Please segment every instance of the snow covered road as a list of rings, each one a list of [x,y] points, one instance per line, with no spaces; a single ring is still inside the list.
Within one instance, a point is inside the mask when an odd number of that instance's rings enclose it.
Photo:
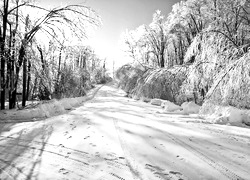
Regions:
[[[222,179],[250,179],[250,128],[200,123],[200,120],[186,115],[159,114],[160,108],[152,105],[126,98],[124,92],[110,86],[104,86],[99,91],[94,99],[85,103],[80,107],[66,114],[35,122],[11,123],[0,123],[0,179],[35,179],[39,180],[54,179],[113,180],[165,180],[172,179],[177,180]]]

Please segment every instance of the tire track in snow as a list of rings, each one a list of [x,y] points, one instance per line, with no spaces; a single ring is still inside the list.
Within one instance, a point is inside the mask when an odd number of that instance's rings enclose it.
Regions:
[[[26,152],[25,154],[21,154],[13,152],[8,152],[9,147],[15,147],[23,149],[27,152],[36,151],[35,155],[36,154],[41,154],[41,151],[47,157],[49,157],[49,159],[53,159],[53,163],[57,166],[60,167],[58,173],[64,175],[73,174],[79,178],[89,180],[92,174],[94,174],[95,170],[91,163],[89,161],[97,156],[83,151],[77,150],[70,148],[66,147],[61,144],[57,145],[33,140],[31,143],[29,140],[23,139],[18,139],[19,143],[15,143],[16,137],[10,137],[0,136],[2,143],[0,145],[0,149],[2,149],[5,151],[0,151],[0,155],[10,155],[22,160],[22,161],[26,161],[30,164],[36,163],[31,157],[27,157]],[[19,170],[18,164],[14,165],[13,166],[13,162],[8,162],[7,164],[2,162],[2,163],[8,166],[11,171],[17,172],[17,175],[21,173]],[[67,168],[63,166],[68,164],[75,165]],[[75,168],[80,169],[79,173],[74,172]],[[29,176],[26,174],[23,175],[27,177],[20,179],[25,179]],[[42,172],[46,172],[45,168]],[[109,178],[105,178],[102,180],[106,180]],[[2,141],[6,141],[6,145],[4,142]],[[0,180],[1,178],[1,172],[0,174]],[[57,171],[56,168],[56,166],[55,171]]]
[[[86,174],[91,175],[94,171],[94,170],[91,165],[87,162],[86,162],[81,159],[87,160],[91,158],[92,157],[90,154],[83,152],[67,148],[63,146],[59,145],[60,146],[37,141],[32,145],[21,144],[26,142],[28,142],[27,141],[20,139],[18,139],[20,144],[17,144],[13,142],[7,142],[7,145],[0,145],[1,150],[2,148],[7,150],[9,146],[13,146],[23,148],[26,150],[33,151],[37,151],[37,154],[45,153],[46,157],[48,154],[50,158],[54,160],[52,162],[59,161],[58,165],[61,166],[65,164],[78,164],[79,167],[81,167],[81,172],[85,172],[80,174],[76,174],[73,169],[71,169],[73,170],[61,168],[59,171],[63,169],[65,170],[64,174],[71,173],[72,173],[82,178],[84,177],[84,179],[88,179],[81,175],[81,174],[86,175]],[[9,167],[9,171],[13,171],[15,175],[21,175],[25,177],[21,177],[18,179],[29,179],[27,174],[23,172],[22,171],[15,162],[11,162],[0,159],[1,164],[2,162],[7,167]],[[18,158],[18,159],[22,159],[22,161],[30,161],[30,165],[36,163],[36,160],[34,163],[33,158],[27,156],[27,154],[21,154],[13,152],[0,151],[0,155],[11,155]],[[79,155],[83,158],[74,157],[70,157],[70,155],[74,152],[78,154],[76,155]],[[46,144],[46,148],[36,147],[38,145],[42,145]],[[15,138],[7,137],[10,139],[15,140]],[[0,178],[1,180],[1,175]]]
[[[61,144],[57,145],[52,144],[44,142],[36,141],[32,141],[32,143],[39,145],[42,145],[47,147],[48,149],[49,147],[50,146],[56,148],[61,148],[67,150],[74,152],[80,153],[86,157],[87,157],[88,153],[81,151],[66,147]],[[40,148],[30,145],[25,145],[19,144],[8,142],[8,145],[11,145],[18,146],[34,150],[35,149],[41,151],[42,151],[53,154],[60,156],[66,157],[66,154],[65,154],[54,152],[53,151]],[[15,140],[16,139],[15,137],[11,137],[7,136],[8,137],[2,136],[0,136],[2,139],[0,141],[7,139]],[[18,141],[21,142],[30,142],[30,141],[24,139],[20,139],[19,137]],[[90,165],[88,163],[81,161],[77,160],[74,160],[82,163],[86,165]],[[5,147],[7,146],[1,145],[0,146],[1,147]],[[1,151],[0,153],[1,155]]]
[[[0,149],[8,149],[8,146],[15,146],[31,150],[42,151],[50,155],[54,160],[54,158],[61,162],[60,164],[64,164],[64,163],[68,164],[74,162],[80,165],[82,173],[84,171],[83,175],[86,175],[86,173],[91,176],[95,171],[95,164],[94,160],[97,159],[105,161],[109,169],[102,173],[101,177],[97,178],[100,180],[129,180],[125,177],[126,172],[131,173],[128,166],[127,167],[126,160],[122,157],[116,157],[116,155],[112,158],[104,158],[97,156],[99,155],[90,154],[86,152],[66,147],[61,144],[57,145],[44,142],[36,141],[32,141],[33,145],[25,144],[31,142],[24,139],[19,139],[19,145],[14,142],[10,142],[13,141],[17,138],[8,136],[8,137],[4,136],[0,136],[0,141],[4,141],[10,139],[5,146],[0,144]],[[20,174],[19,168],[9,162],[9,163],[5,162],[4,164],[11,168],[13,170],[17,170]],[[70,173],[74,173],[74,170],[62,168],[59,171],[66,174]],[[117,169],[123,171],[123,175],[119,175],[116,171]],[[20,158],[25,160],[30,158],[23,155],[22,154]],[[84,179],[90,179],[80,174],[75,174]],[[11,154],[17,157],[21,155],[20,154],[11,152]],[[0,155],[4,155],[9,152],[0,151]],[[45,148],[36,147],[40,145],[43,146],[47,147]],[[63,158],[62,160],[59,158]],[[69,157],[72,156],[74,157]],[[0,161],[1,163],[1,158]]]
[[[122,133],[121,129],[118,124],[118,120],[117,119],[113,119],[114,125],[119,139],[122,150],[128,166],[134,178],[134,179],[139,180],[137,179],[143,180],[147,180],[141,172],[143,172],[140,167],[139,167],[135,161],[135,160],[131,155],[126,144],[127,144],[123,137],[122,138]]]
[[[13,169],[17,171],[19,176],[21,176],[22,179],[26,179],[27,175],[22,172],[22,170],[21,170],[13,164],[8,161],[1,159],[0,158],[0,162],[1,162],[5,165],[10,166],[12,170],[13,171]],[[13,172],[11,172],[9,172],[2,167],[0,167],[0,180],[3,177],[7,177],[7,179],[11,180],[15,180],[15,177]],[[12,179],[9,179],[10,178]]]
[[[213,168],[218,171],[226,177],[231,180],[244,180],[244,179],[233,172],[224,166],[216,162],[200,151],[196,148],[194,148],[190,145],[186,143],[178,138],[174,136],[170,133],[166,132],[164,132],[171,140],[178,144],[182,147],[183,147],[194,154],[202,160]]]
[[[198,127],[205,131],[211,133],[211,132],[217,135],[218,137],[218,135],[223,138],[235,141],[244,143],[250,146],[250,141],[249,136],[239,134],[231,133],[223,131],[223,129],[212,129],[211,127],[203,126]]]
[[[78,161],[72,161],[72,159],[65,157],[66,158],[62,158],[59,156],[53,156],[56,154],[52,153],[48,153],[48,151],[44,151],[46,154],[46,158],[49,159],[53,159],[53,162],[48,163],[46,167],[39,167],[39,171],[43,172],[41,173],[46,173],[47,170],[52,166],[56,172],[63,175],[70,174],[72,174],[82,179],[86,179],[89,180],[89,175],[91,175],[94,171],[89,165],[85,165]],[[34,159],[30,157],[30,153],[26,151],[26,153],[21,155],[17,153],[11,153],[11,155],[18,157],[18,162],[12,161],[7,161],[0,159],[0,162],[4,162],[6,166],[6,172],[8,172],[14,177],[13,180],[22,179],[32,179],[32,174],[34,173],[29,174],[34,170],[35,166],[33,168],[29,168],[29,166],[33,166],[33,164],[39,164],[40,160],[31,161]],[[78,165],[73,168],[63,166],[68,164],[73,165]],[[80,173],[75,172],[76,168],[80,169]],[[5,175],[0,173],[0,179]],[[26,164],[19,164],[19,162],[26,162],[24,163]],[[33,148],[32,148],[32,150],[37,150]],[[53,179],[59,179],[54,177]],[[62,180],[62,177],[58,178]]]
[[[129,167],[133,174],[135,179],[146,180],[152,180],[145,176],[145,173],[142,172],[144,172],[143,167],[138,164],[132,156],[127,145],[128,144],[124,138],[122,136],[123,132],[119,126],[118,124],[118,120],[114,119],[113,120],[114,124],[117,131],[118,136],[120,141],[121,146],[125,156],[127,163],[130,167]],[[184,178],[184,177],[181,173],[173,171],[165,172],[158,171],[158,170],[157,166],[153,166],[149,164],[145,164],[146,169],[151,170],[149,171],[153,172],[153,176],[157,179],[159,179],[166,180],[164,179],[173,180],[183,180],[188,178]],[[137,123],[136,126],[139,126]]]

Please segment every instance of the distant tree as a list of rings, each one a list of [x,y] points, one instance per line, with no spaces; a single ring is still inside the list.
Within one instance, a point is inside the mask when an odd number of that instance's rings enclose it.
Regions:
[[[135,61],[142,65],[144,65],[149,61],[148,57],[144,56],[149,50],[149,46],[146,42],[145,34],[146,34],[145,28],[143,24],[142,26],[138,27],[137,29],[128,31],[128,30],[124,33],[123,34],[122,39],[124,51]]]
[[[153,16],[153,21],[148,26],[144,25],[139,26],[136,30],[127,31],[124,35],[123,37],[123,41],[125,45],[125,49],[134,60],[138,62],[143,66],[164,67],[165,65],[166,54],[167,38],[165,27],[166,25],[164,20],[164,16],[162,16],[160,11],[156,11],[156,12]]]
[[[144,28],[146,28],[147,36],[147,41],[151,46],[151,52],[153,52],[157,60],[158,66],[162,68],[165,67],[165,54],[166,56],[165,50],[166,52],[167,37],[165,29],[166,24],[165,23],[164,16],[162,16],[160,11],[159,10],[155,12],[153,16],[153,20],[151,24],[147,27]]]

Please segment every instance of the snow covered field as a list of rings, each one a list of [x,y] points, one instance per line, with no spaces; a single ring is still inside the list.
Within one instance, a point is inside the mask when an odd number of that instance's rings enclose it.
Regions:
[[[225,125],[210,124],[194,115],[189,115],[174,113],[164,114],[160,106],[156,106],[124,97],[126,93],[111,86],[104,86],[98,92],[95,97],[77,107],[66,113],[37,121],[31,122],[20,122],[20,120],[11,121],[7,119],[0,121],[0,179],[35,179],[39,180],[52,179],[121,180],[131,180],[135,179],[146,180],[173,179],[177,180],[196,179],[250,179],[250,130],[247,126],[241,127]]]

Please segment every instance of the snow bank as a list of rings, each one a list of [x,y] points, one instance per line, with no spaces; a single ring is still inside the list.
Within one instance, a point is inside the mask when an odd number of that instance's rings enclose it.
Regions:
[[[38,108],[42,114],[43,118],[44,116],[45,114],[45,117],[49,117],[59,114],[64,113],[65,111],[64,107],[62,107],[60,103],[56,100],[52,100],[45,103],[41,104],[39,104]]]
[[[65,110],[71,110],[73,108],[71,104],[69,103],[69,99],[68,98],[60,100],[61,105],[63,106]]]
[[[26,109],[24,110],[14,110],[2,111],[0,114],[0,120],[17,120],[30,121],[30,119],[35,119],[33,118],[42,117],[40,118],[46,117],[45,112],[40,111],[42,110],[36,109]]]
[[[151,99],[150,104],[158,106],[161,106],[162,102],[162,100],[160,99]]]
[[[250,110],[244,110],[236,108],[232,106],[224,106],[214,105],[214,104],[210,102],[206,102],[202,107],[200,112],[201,116],[202,114],[206,120],[212,123],[221,124],[225,124],[238,125],[243,123],[247,125],[250,125]]]
[[[181,111],[182,109],[182,107],[175,104],[169,101],[165,100],[164,100],[161,105],[164,109],[164,111],[168,112]]]
[[[137,95],[133,95],[133,99],[136,100],[140,100],[140,99]]]
[[[250,126],[250,110],[245,110],[247,111],[244,111],[242,118],[243,123],[249,126]]]
[[[200,110],[200,107],[202,107],[196,104],[192,101],[190,102],[184,102],[181,106],[183,110],[184,113],[187,114],[198,114]]]
[[[244,112],[241,110],[231,106],[223,107],[218,106],[215,111],[211,116],[210,118],[215,118],[211,121],[214,123],[223,124],[227,124],[229,123],[234,125],[243,123]]]
[[[62,114],[68,111],[68,110],[72,110],[74,107],[78,107],[79,106],[84,102],[93,98],[97,92],[102,86],[98,86],[98,87],[93,89],[89,92],[87,96],[81,97],[71,98],[67,98],[59,100],[54,100],[46,101],[42,102],[35,107],[21,110],[10,110],[0,111],[0,120],[6,120],[7,122],[12,120],[16,120],[29,121],[38,119],[43,118],[51,117],[53,116]]]
[[[152,99],[150,103],[153,105],[162,106],[160,107],[164,108],[163,113],[170,113],[187,114],[198,114],[201,106],[198,105],[193,102],[184,102],[181,106],[174,104],[174,103],[167,100],[156,99]]]
[[[222,116],[226,117],[227,119],[228,117],[228,122],[231,123],[238,123],[238,122],[242,123],[243,121],[242,122],[243,118],[242,120],[243,116],[243,111],[234,107],[228,106],[230,107],[226,107],[220,110],[222,110],[221,114],[222,112]]]
[[[143,97],[140,99],[144,102],[148,103],[152,100],[149,98]]]

